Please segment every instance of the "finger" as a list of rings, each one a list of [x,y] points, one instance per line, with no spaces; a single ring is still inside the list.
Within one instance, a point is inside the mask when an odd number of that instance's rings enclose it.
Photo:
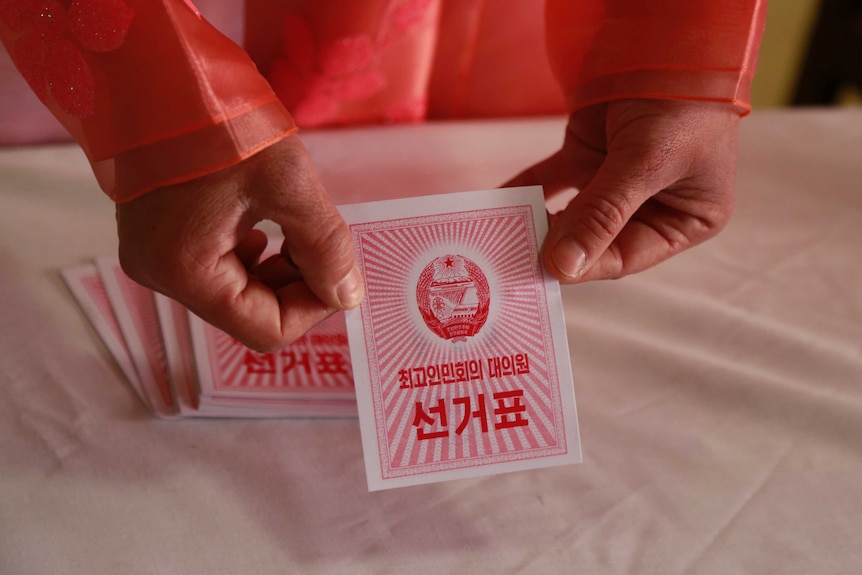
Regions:
[[[663,205],[651,199],[644,203],[636,212],[608,247],[581,277],[582,281],[616,278],[640,272],[656,265],[685,249],[703,241],[718,232],[703,220]]]
[[[336,311],[322,303],[304,282],[293,282],[274,291],[254,276],[249,276],[238,257],[232,253],[226,255],[206,277],[198,275],[196,297],[188,299],[190,309],[204,320],[229,333],[244,345],[263,352],[273,352],[291,343],[315,325]]]
[[[308,194],[320,194],[318,201],[323,204],[308,212],[316,214],[301,224],[283,228],[286,236],[285,243],[288,258],[293,261],[311,290],[325,303],[332,307],[343,309],[351,309],[359,304],[364,294],[364,285],[355,258],[352,238],[348,228],[338,212],[322,191],[308,190]]]
[[[726,226],[732,214],[735,194],[732,170],[718,173],[718,178],[708,180],[710,188],[687,188],[666,190],[647,200],[636,212],[614,241],[584,276],[584,280],[620,277],[645,270],[689,248],[699,244],[715,236]]]
[[[573,186],[571,168],[568,164],[562,151],[558,152],[523,171],[503,184],[501,187],[512,187],[536,185],[542,185],[546,196],[550,196]]]
[[[572,283],[586,279],[585,275],[599,260],[622,231],[633,215],[647,199],[665,186],[665,180],[672,180],[671,169],[648,170],[641,168],[642,164],[617,157],[609,157],[592,180],[569,204],[550,229],[543,248],[543,258],[546,268],[561,281]],[[612,251],[607,267],[600,268],[588,277],[595,279],[597,274],[610,273],[610,262],[619,262],[620,258],[615,258]]]
[[[252,229],[245,237],[240,240],[234,250],[237,256],[247,270],[253,270],[257,265],[260,257],[266,248],[268,241],[266,234],[262,231],[257,229]]]
[[[288,173],[290,180],[265,198],[264,212],[260,215],[281,225],[285,238],[281,253],[296,264],[310,290],[328,307],[339,309],[349,309],[357,306],[364,295],[364,285],[355,259],[352,238],[348,227],[326,193],[301,142],[297,138],[288,143],[291,147],[286,152],[291,163]]]
[[[582,189],[587,186],[606,158],[607,152],[604,120],[605,112],[599,113],[578,113],[571,115],[566,128],[564,144],[559,152],[528,168],[504,184],[503,187],[510,187],[528,185],[543,185],[546,198],[550,198],[564,191],[572,189]]]
[[[275,254],[258,265],[256,269],[255,274],[263,283],[272,289],[276,290],[290,283],[303,280],[302,275],[292,262],[287,261],[281,254]]]

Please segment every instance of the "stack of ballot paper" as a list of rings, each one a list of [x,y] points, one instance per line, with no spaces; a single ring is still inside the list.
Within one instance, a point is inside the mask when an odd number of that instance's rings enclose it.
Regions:
[[[548,224],[541,187],[492,190],[349,205],[340,208],[353,236],[358,264],[365,280],[366,297],[357,309],[334,315],[276,354],[259,354],[184,310],[180,305],[134,283],[124,275],[116,259],[97,259],[94,264],[63,271],[64,279],[140,398],[158,417],[197,416],[286,417],[358,417],[370,490],[578,462],[581,458],[573,382],[559,285],[541,266],[539,252]]]
[[[264,354],[253,351],[184,309],[180,304],[135,283],[124,274],[116,258],[97,258],[94,264],[64,270],[62,274],[71,291],[140,399],[155,415],[165,418],[182,416],[239,417],[356,417],[356,406],[344,314],[336,314],[318,325],[280,353]]]

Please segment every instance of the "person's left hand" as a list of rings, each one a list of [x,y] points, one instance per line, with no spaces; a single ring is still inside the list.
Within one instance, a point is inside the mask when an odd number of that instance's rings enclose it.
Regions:
[[[593,106],[571,113],[562,150],[508,181],[505,186],[543,184],[547,198],[572,187],[580,191],[564,210],[552,217],[542,256],[547,270],[564,283],[617,278],[647,269],[719,233],[731,216],[734,196],[739,110],[728,104],[638,99],[617,101]]]

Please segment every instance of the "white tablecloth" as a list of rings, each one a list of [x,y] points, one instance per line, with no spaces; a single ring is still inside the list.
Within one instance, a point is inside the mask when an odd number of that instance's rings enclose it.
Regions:
[[[585,459],[578,465],[368,494],[356,420],[225,420],[162,422],[148,416],[64,287],[56,270],[116,251],[112,205],[97,189],[79,150],[66,146],[0,151],[0,574],[110,574],[653,573],[858,573],[862,564],[862,112],[758,112],[743,121],[737,211],[720,237],[648,272],[622,280],[563,288]],[[561,119],[311,132],[304,136],[334,197],[345,201],[493,187],[556,147],[562,136]]]

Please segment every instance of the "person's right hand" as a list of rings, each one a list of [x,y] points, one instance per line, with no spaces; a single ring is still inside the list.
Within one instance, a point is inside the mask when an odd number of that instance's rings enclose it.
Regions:
[[[306,149],[294,134],[236,165],[187,182],[158,189],[132,201],[117,205],[120,262],[126,274],[138,283],[178,300],[194,313],[251,348],[268,353],[288,345],[333,312],[358,306],[364,294],[363,282],[356,264],[350,232],[321,184]],[[285,239],[280,254],[259,264],[258,260],[266,245],[266,235],[253,227],[262,220],[271,220],[281,226]]]

